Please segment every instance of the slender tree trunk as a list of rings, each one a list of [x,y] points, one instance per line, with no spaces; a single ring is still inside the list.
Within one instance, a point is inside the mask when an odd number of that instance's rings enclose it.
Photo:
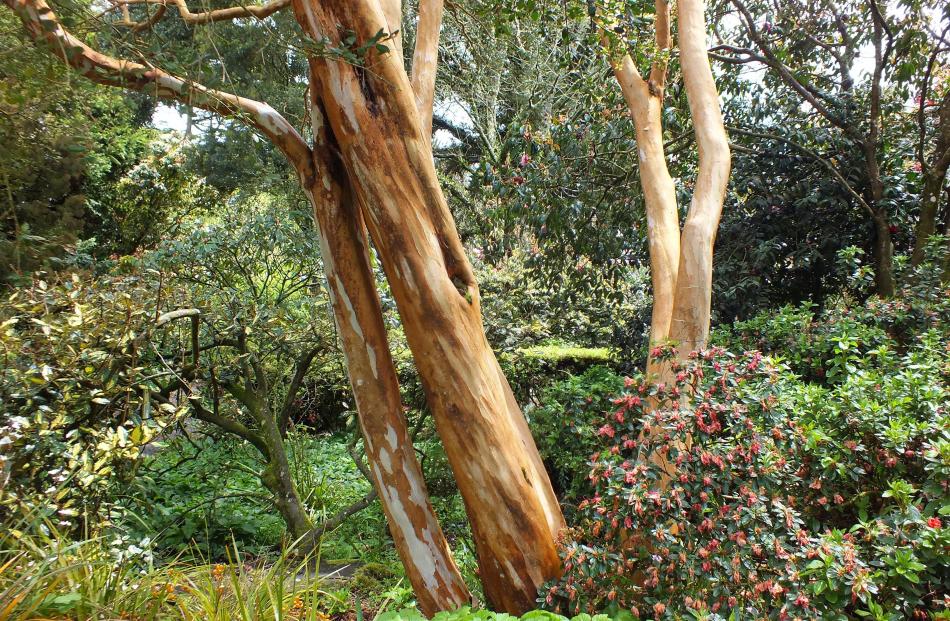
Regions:
[[[260,425],[260,434],[267,448],[266,464],[260,476],[262,484],[273,496],[274,505],[284,520],[293,538],[300,539],[298,551],[308,554],[319,542],[309,536],[313,530],[313,524],[301,500],[294,484],[283,440],[275,418],[269,412],[263,411],[256,417]]]
[[[645,197],[653,300],[650,334],[650,347],[665,343],[670,337],[674,293],[679,264],[680,244],[680,229],[675,187],[668,170],[664,151],[662,118],[663,92],[654,90],[637,74],[631,58],[627,56],[614,64],[614,72],[628,105],[634,124],[638,148],[639,173]],[[649,358],[647,375],[655,375],[654,361]]]
[[[893,244],[886,212],[881,205],[883,198],[884,189],[877,160],[877,144],[869,139],[863,145],[868,188],[865,194],[867,203],[871,210],[871,217],[874,228],[874,235],[872,248],[875,276],[875,292],[882,297],[892,297],[896,291],[896,283],[893,270]]]
[[[921,264],[925,256],[925,249],[929,239],[936,233],[940,202],[950,163],[950,93],[946,93],[938,110],[937,137],[932,163],[920,162],[924,168],[924,177],[921,195],[920,214],[915,231],[915,242],[910,264],[915,267]]]
[[[664,56],[654,62],[648,80],[644,80],[628,55],[613,63],[614,73],[622,89],[636,129],[640,175],[646,201],[654,303],[650,338],[651,346],[673,341],[682,357],[706,347],[710,324],[713,249],[731,168],[730,153],[719,101],[706,50],[706,26],[703,0],[682,0],[678,3],[680,59],[699,152],[699,168],[689,212],[683,230],[679,229],[675,190],[667,168],[663,146],[662,123],[663,87],[666,70]],[[670,46],[670,4],[664,0],[656,0],[656,45],[661,52]],[[657,365],[651,356],[646,373],[656,381],[667,381],[668,365]]]
[[[862,144],[864,154],[869,196],[870,200],[866,201],[871,209],[875,232],[873,247],[873,257],[875,265],[875,279],[876,293],[883,297],[892,297],[896,292],[896,284],[893,267],[893,246],[886,208],[882,205],[884,189],[878,157],[882,114],[881,100],[884,65],[890,50],[889,44],[885,53],[883,40],[886,28],[881,8],[871,2],[873,28],[872,41],[874,49],[875,63],[871,81],[870,104],[867,133]]]
[[[655,41],[659,56],[652,64],[648,80],[642,77],[628,53],[611,63],[633,120],[638,148],[639,173],[645,197],[653,300],[650,334],[650,348],[669,341],[680,251],[680,232],[676,190],[667,166],[664,147],[662,114],[667,67],[665,52],[672,47],[670,23],[672,6],[665,0],[655,0]],[[656,377],[660,370],[652,356],[648,356],[647,377]]]
[[[427,615],[469,604],[471,599],[431,505],[403,412],[396,370],[391,356],[374,279],[369,260],[369,249],[361,214],[356,207],[340,162],[332,157],[335,147],[329,137],[319,102],[314,100],[311,114],[314,126],[317,178],[307,192],[314,205],[315,218],[319,228],[324,267],[333,302],[332,307],[343,346],[373,483],[378,492],[398,551],[422,610]]]
[[[872,255],[875,268],[875,292],[882,297],[893,297],[896,292],[896,280],[893,269],[893,243],[890,230],[890,226],[885,215],[876,210],[873,220],[874,230],[873,251]]]
[[[439,184],[406,71],[396,55],[369,52],[365,68],[328,57],[315,60],[319,93],[357,200],[367,215],[367,224],[380,255],[449,460],[471,521],[486,599],[495,607],[519,613],[534,607],[538,586],[559,574],[560,566],[555,538],[565,522],[523,416],[487,342],[481,321],[478,290]],[[372,0],[299,0],[298,14],[307,33],[339,45],[341,27],[356,33],[359,41],[370,40],[386,22],[379,6]]]
[[[710,67],[707,50],[707,35],[703,0],[680,0],[678,4],[680,55],[680,62],[699,154],[698,172],[690,208],[680,241],[680,260],[677,276],[670,332],[670,338],[678,344],[681,356],[706,348],[710,325],[713,261],[713,250],[731,170],[731,156],[715,82]]]

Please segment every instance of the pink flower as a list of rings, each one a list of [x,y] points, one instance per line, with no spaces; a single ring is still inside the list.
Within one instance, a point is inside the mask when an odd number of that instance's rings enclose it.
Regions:
[[[943,527],[940,519],[936,517],[930,517],[927,521],[928,527],[936,529]]]
[[[523,154],[522,154],[519,162],[519,166],[523,168],[524,167],[531,162],[532,158],[526,153],[525,153]]]

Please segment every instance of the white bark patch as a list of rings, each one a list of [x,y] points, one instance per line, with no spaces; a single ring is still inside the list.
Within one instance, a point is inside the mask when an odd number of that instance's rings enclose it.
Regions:
[[[511,581],[515,586],[522,590],[524,589],[524,584],[518,574],[515,570],[510,560],[506,559],[504,561],[505,568],[506,568]]]
[[[409,290],[415,292],[417,289],[410,267],[406,258],[403,255],[400,259],[402,270],[402,275],[406,285]]]
[[[377,360],[375,350],[372,345],[367,344],[366,347],[367,354],[372,373],[375,379],[379,380],[377,365]]]
[[[392,450],[396,450],[398,437],[396,431],[391,424],[387,426],[386,435],[386,439]]]
[[[338,65],[338,61],[328,59],[326,62],[327,72],[329,74],[328,84],[335,102],[343,112],[351,128],[354,133],[359,131],[359,126],[354,105],[354,99],[351,93],[345,92],[342,75]]]
[[[422,529],[429,542],[424,541],[417,533],[412,521],[407,513],[399,496],[398,490],[386,484],[381,484],[381,491],[392,518],[394,529],[405,538],[408,553],[426,588],[433,591],[437,589],[439,582],[437,578],[438,570],[434,546],[430,544],[432,538],[427,528]]]
[[[285,121],[282,116],[277,113],[269,104],[256,104],[255,111],[258,123],[265,129],[273,133],[278,135],[286,133],[286,129],[284,125]]]
[[[389,452],[385,449],[380,449],[379,454],[379,461],[384,469],[387,473],[391,474],[393,473],[392,460]]]
[[[366,341],[360,325],[356,316],[354,308],[346,292],[341,287],[339,294],[344,306],[344,311],[346,312],[349,323],[352,330],[358,337],[362,341]]]

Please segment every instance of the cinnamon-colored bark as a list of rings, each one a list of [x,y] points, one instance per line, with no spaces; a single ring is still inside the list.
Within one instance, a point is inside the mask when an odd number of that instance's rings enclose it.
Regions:
[[[457,567],[432,507],[403,412],[396,370],[390,352],[374,278],[369,261],[369,249],[361,214],[357,208],[340,162],[334,158],[335,147],[325,125],[320,102],[314,100],[311,114],[314,128],[317,179],[308,192],[319,228],[322,253],[335,319],[342,342],[372,478],[388,520],[391,532],[422,611],[427,615],[471,603],[471,597]]]
[[[564,523],[554,494],[522,415],[488,345],[481,321],[478,289],[439,186],[430,151],[404,64],[395,54],[370,52],[364,69],[329,57],[315,60],[321,96],[342,159],[385,270],[442,439],[471,521],[485,594],[492,606],[517,613],[534,607],[538,586],[561,571],[554,538]],[[307,34],[338,40],[339,25],[368,41],[387,21],[379,5],[371,0],[299,0],[297,10]]]
[[[650,339],[651,346],[671,341],[679,347],[681,356],[705,347],[709,332],[712,276],[712,253],[731,168],[730,153],[717,92],[706,52],[706,27],[703,0],[679,0],[678,5],[678,35],[681,67],[699,152],[699,167],[689,211],[683,229],[679,228],[675,189],[667,168],[663,146],[662,109],[666,62],[662,52],[670,46],[670,5],[664,0],[656,0],[656,43],[660,54],[651,68],[649,80],[644,80],[628,54],[611,63],[628,105],[636,131],[641,182],[645,194],[654,302]],[[646,372],[655,379],[663,379],[663,369],[650,358]]]

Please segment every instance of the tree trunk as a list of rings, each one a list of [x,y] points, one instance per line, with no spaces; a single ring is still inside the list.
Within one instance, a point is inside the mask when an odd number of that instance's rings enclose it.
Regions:
[[[925,249],[929,239],[936,233],[939,206],[950,163],[950,93],[946,93],[942,101],[938,113],[936,145],[931,163],[921,162],[924,167],[924,176],[920,207],[920,214],[915,232],[915,243],[910,264],[915,267],[921,264],[925,256]]]
[[[307,192],[314,206],[334,315],[343,346],[373,483],[381,500],[394,541],[423,613],[430,616],[441,610],[450,610],[471,603],[471,596],[460,574],[432,507],[404,416],[396,371],[390,352],[374,278],[369,261],[369,250],[361,215],[355,205],[340,164],[331,155],[335,148],[328,136],[319,102],[314,100],[311,113],[314,127],[317,178]]]
[[[319,79],[312,87],[319,93],[352,186],[380,255],[441,436],[471,522],[485,595],[491,605],[510,612],[522,612],[535,606],[538,586],[560,573],[560,563],[554,539],[565,523],[524,418],[486,340],[481,320],[478,290],[439,184],[405,69],[394,53],[368,52],[365,68],[324,56],[313,63]],[[296,9],[306,33],[339,46],[341,28],[357,33],[358,42],[368,41],[386,24],[379,5],[371,0],[298,0]]]
[[[681,234],[679,229],[675,190],[667,168],[663,146],[662,109],[666,62],[662,52],[670,46],[670,4],[664,0],[656,0],[656,43],[660,60],[654,60],[648,81],[642,78],[628,54],[612,64],[635,125],[641,182],[645,193],[654,302],[650,339],[651,346],[671,341],[678,347],[680,357],[685,358],[691,351],[705,348],[710,325],[713,247],[724,201],[731,167],[730,153],[719,101],[706,50],[706,26],[703,0],[682,0],[678,3],[680,60],[699,152],[699,169],[688,215]],[[667,381],[668,365],[658,365],[650,356],[646,374],[655,381]]]
[[[319,542],[311,536],[313,525],[295,487],[282,438],[274,417],[265,411],[258,419],[261,427],[260,434],[267,448],[266,464],[260,476],[263,485],[273,496],[274,504],[286,524],[291,535],[295,540],[299,540],[297,551],[304,554],[308,553],[314,549]]]
[[[876,211],[873,220],[874,226],[873,257],[875,269],[875,289],[877,294],[883,297],[893,297],[896,292],[896,281],[893,269],[893,244],[889,225],[885,215]]]
[[[675,187],[667,166],[664,149],[662,120],[663,92],[654,88],[640,77],[630,57],[626,55],[622,60],[613,64],[614,72],[628,105],[634,124],[638,149],[639,173],[645,198],[653,301],[650,331],[650,347],[666,343],[670,337],[670,328],[680,252],[680,229]],[[648,359],[647,376],[654,376],[657,372],[652,356]]]
[[[682,357],[706,347],[710,326],[713,250],[731,170],[731,156],[717,90],[708,59],[706,26],[703,0],[680,0],[678,4],[680,55],[680,62],[699,154],[698,171],[690,208],[680,241],[680,260],[677,276],[670,332],[671,339],[677,343]]]

